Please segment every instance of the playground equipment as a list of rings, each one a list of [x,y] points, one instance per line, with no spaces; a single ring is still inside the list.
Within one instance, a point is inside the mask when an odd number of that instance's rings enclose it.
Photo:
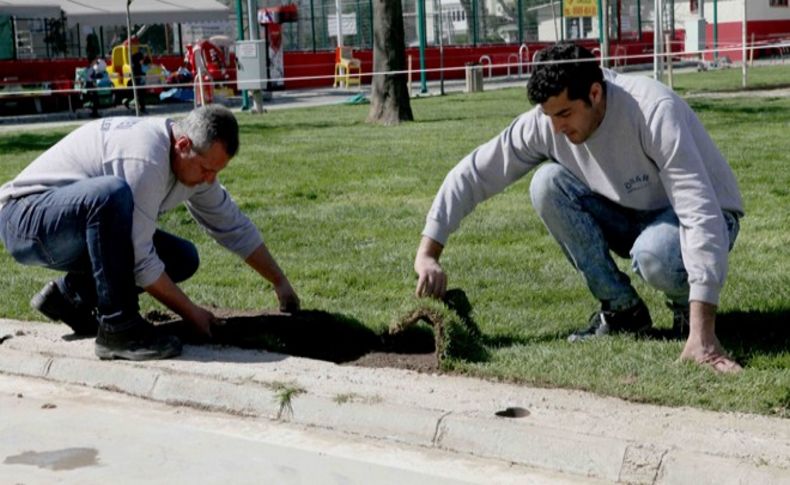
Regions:
[[[113,84],[107,71],[107,67],[106,62],[102,59],[98,59],[90,67],[75,68],[74,89],[79,92],[80,99],[83,105],[96,109],[109,107],[114,105],[113,92]]]
[[[184,64],[191,73],[194,80],[195,103],[199,105],[211,103],[215,94],[226,96],[232,96],[236,80],[236,58],[232,49],[233,41],[226,36],[214,36],[209,39],[200,39],[193,45],[187,45],[184,60]]]
[[[236,76],[236,61],[234,52],[232,51],[233,41],[226,36],[214,36],[209,39],[201,39],[192,44],[187,44],[184,59],[184,63],[192,73],[193,77],[198,77],[199,70],[209,81],[222,84],[231,84],[235,82]]]
[[[140,44],[138,39],[133,35],[131,45],[131,54],[134,55],[139,53],[142,57],[145,85],[151,86],[145,90],[157,93],[161,91],[166,81],[165,69],[160,65],[151,63],[152,56],[150,47],[145,44]],[[125,88],[131,85],[132,67],[129,63],[129,42],[128,39],[121,44],[112,48],[111,65],[108,69],[109,77],[113,85],[117,88]]]
[[[346,46],[340,46],[336,48],[335,57],[334,80],[333,87],[343,86],[348,88],[352,84],[361,85],[361,61],[353,56],[353,48]]]

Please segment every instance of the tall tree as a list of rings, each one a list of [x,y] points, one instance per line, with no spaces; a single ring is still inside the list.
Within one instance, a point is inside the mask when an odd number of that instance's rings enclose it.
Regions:
[[[371,107],[368,116],[368,122],[390,125],[398,124],[403,121],[412,121],[413,117],[407,85],[406,64],[403,17],[401,0],[373,0],[374,30],[373,56],[374,64],[374,72],[372,84]]]

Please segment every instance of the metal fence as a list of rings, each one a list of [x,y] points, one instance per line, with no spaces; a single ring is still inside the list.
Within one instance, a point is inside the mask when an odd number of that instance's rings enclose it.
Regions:
[[[418,2],[424,1],[426,45],[454,45],[473,46],[487,44],[520,44],[524,42],[547,41],[570,39],[597,38],[599,34],[598,17],[563,17],[562,1],[530,0],[402,0],[406,46],[416,46],[419,42],[419,23]],[[371,49],[373,36],[373,0],[297,0],[298,22],[283,25],[284,49],[305,51],[330,49],[337,45],[337,6],[339,3],[342,14],[343,43],[362,49]],[[641,32],[652,30],[654,2],[643,0],[606,0],[602,2],[608,10],[610,39],[635,39]],[[280,0],[265,0],[258,3],[260,7],[272,7],[280,5]],[[667,25],[673,25],[671,11],[666,9]]]
[[[600,28],[596,1],[589,3],[595,6],[596,15],[588,17],[563,16],[571,0],[402,0],[406,46],[419,45],[419,5],[424,4],[425,43],[429,46],[442,45],[470,46],[503,44],[516,45],[527,42],[599,38]],[[337,13],[339,4],[344,44],[360,49],[371,49],[373,36],[373,0],[295,0],[298,10],[298,21],[282,25],[283,45],[285,51],[318,51],[332,49],[337,45]],[[69,24],[63,19],[13,19],[0,17],[0,58],[9,58],[14,50],[17,58],[84,57],[86,28]],[[224,25],[209,28],[204,24],[165,24],[149,26],[141,40],[151,45],[154,52],[160,54],[180,54],[182,46],[200,36],[221,34],[236,38],[236,12],[232,9],[231,18],[215,23]],[[653,31],[655,2],[646,0],[601,0],[607,14],[609,40],[634,41],[641,33]],[[663,1],[663,24],[668,32],[684,28],[681,16],[684,10],[688,13],[688,2]],[[106,26],[93,29],[100,39],[101,50],[105,55],[126,36],[125,26]],[[257,8],[276,7],[289,0],[257,0]],[[246,30],[246,12],[241,12]]]
[[[530,6],[529,0],[425,0],[426,45],[437,45],[441,42],[446,45],[514,44],[538,39],[537,13]],[[333,0],[298,0],[299,21],[282,27],[285,50],[315,50],[330,49],[337,45],[337,2]],[[372,48],[373,30],[373,6],[371,0],[341,0],[339,4],[342,15],[343,43],[362,49]],[[415,46],[419,44],[418,0],[404,0],[402,4],[406,46]],[[261,7],[278,6],[278,0],[269,0],[259,3]]]

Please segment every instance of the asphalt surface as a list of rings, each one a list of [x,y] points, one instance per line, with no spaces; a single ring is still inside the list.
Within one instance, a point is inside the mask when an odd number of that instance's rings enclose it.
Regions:
[[[287,423],[203,411],[185,406],[168,405],[92,388],[28,378],[4,376],[0,381],[0,475],[3,483],[111,483],[200,484],[372,484],[446,485],[466,483],[542,483],[563,484],[582,483],[585,479],[486,459],[355,436],[352,440],[345,435]]]

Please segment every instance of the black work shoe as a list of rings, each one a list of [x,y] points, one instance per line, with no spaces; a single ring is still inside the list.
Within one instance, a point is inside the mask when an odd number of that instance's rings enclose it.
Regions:
[[[673,319],[672,334],[675,338],[684,339],[684,340],[688,338],[690,329],[689,318],[689,307],[687,306],[675,305],[668,301],[667,306],[673,311]]]
[[[645,332],[652,327],[652,321],[648,310],[644,302],[640,300],[639,303],[628,309],[620,311],[616,311],[602,310],[595,313],[590,317],[589,323],[587,328],[575,332],[568,337],[568,342],[576,342],[615,333],[629,333],[640,334]]]
[[[138,323],[131,328],[120,332],[108,332],[100,327],[95,343],[95,353],[101,360],[120,359],[131,360],[135,361],[165,359],[180,355],[182,350],[182,343],[176,336],[158,334],[153,324],[138,316]]]
[[[51,281],[45,285],[41,291],[34,295],[30,302],[31,306],[52,320],[57,321],[61,321],[70,327],[76,335],[89,335],[96,336],[98,329],[98,322],[93,310],[85,305],[81,305],[68,298],[63,293],[55,282]]]

